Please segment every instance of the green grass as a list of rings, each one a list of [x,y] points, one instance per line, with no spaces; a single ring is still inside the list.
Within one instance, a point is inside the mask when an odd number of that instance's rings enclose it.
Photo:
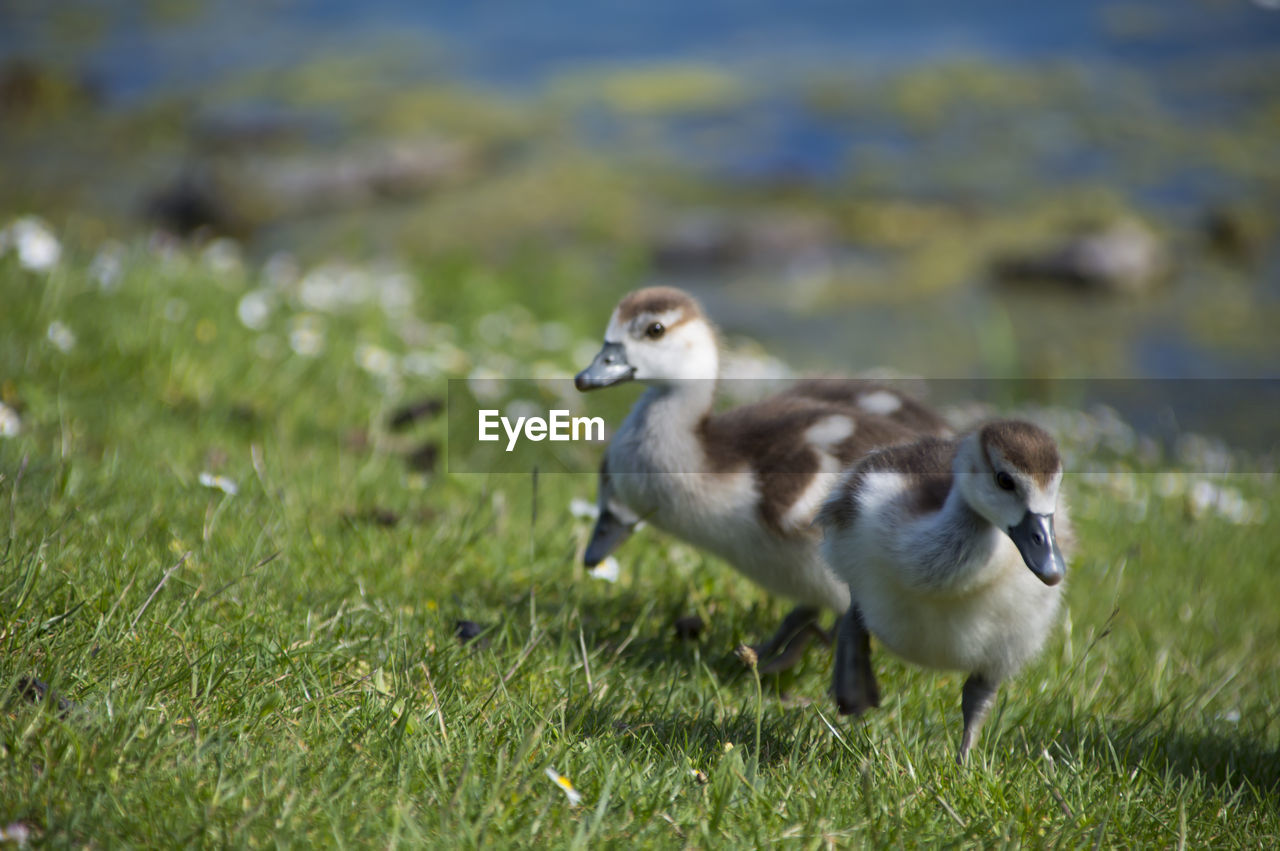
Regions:
[[[1237,526],[1215,516],[1192,520],[1181,497],[1159,497],[1153,475],[1135,475],[1130,491],[1071,478],[1080,545],[1068,586],[1069,612],[1041,658],[1005,687],[969,766],[956,767],[960,677],[919,671],[876,651],[885,705],[862,721],[838,719],[827,696],[830,659],[814,648],[797,672],[758,684],[731,648],[766,633],[785,609],[716,562],[649,529],[624,546],[618,584],[588,578],[576,560],[589,528],[568,514],[569,499],[594,495],[592,476],[539,476],[487,476],[413,472],[405,459],[422,442],[443,440],[440,422],[397,436],[382,426],[396,402],[444,393],[444,377],[382,379],[357,365],[356,346],[437,351],[453,324],[456,369],[544,360],[570,373],[573,348],[540,349],[535,322],[565,320],[576,338],[595,338],[613,292],[583,297],[587,273],[550,262],[488,272],[456,260],[415,269],[416,305],[389,316],[373,304],[314,317],[326,344],[314,359],[289,350],[297,298],[286,293],[261,332],[240,325],[235,306],[257,273],[212,270],[195,255],[167,259],[133,248],[118,289],[103,293],[75,258],[47,276],[0,257],[0,391],[22,418],[22,433],[0,441],[0,826],[22,822],[50,845],[546,845],[691,846],[954,845],[1270,847],[1280,832],[1280,577],[1280,534],[1274,522]],[[1280,515],[1273,479],[1241,474],[1228,481],[1270,519]],[[475,329],[478,317],[512,301],[528,305],[498,340]],[[488,625],[487,646],[460,646],[452,634],[458,618]],[[697,611],[709,624],[699,641],[678,642],[672,620]],[[23,693],[30,676],[76,704],[69,712]],[[584,798],[578,807],[545,775],[548,766],[567,776]],[[73,331],[76,345],[63,353],[46,336],[54,320]],[[234,497],[198,483],[205,470],[236,481]],[[401,333],[409,312],[427,324],[413,343]]]

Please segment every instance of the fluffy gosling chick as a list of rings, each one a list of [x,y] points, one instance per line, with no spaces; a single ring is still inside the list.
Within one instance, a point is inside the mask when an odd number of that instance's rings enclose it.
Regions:
[[[852,601],[838,627],[834,690],[841,714],[860,714],[880,703],[870,659],[868,632],[901,657],[919,665],[968,672],[962,693],[964,729],[956,761],[963,763],[978,736],[999,685],[1039,652],[1059,608],[1066,567],[1054,525],[1066,523],[1058,498],[1063,468],[1055,441],[1045,430],[1026,422],[1008,420],[989,423],[956,439],[927,439],[874,452],[853,467],[834,490],[817,517],[825,532],[823,548],[828,564],[849,586]]]
[[[600,517],[583,561],[597,564],[628,536],[639,518],[721,557],[760,586],[799,602],[770,640],[757,648],[762,671],[777,671],[793,663],[811,636],[820,633],[815,623],[823,607],[842,612],[848,607],[848,590],[823,563],[811,519],[844,468],[873,448],[913,440],[922,433],[921,422],[943,431],[946,423],[922,405],[871,383],[807,381],[777,396],[721,413],[713,413],[719,357],[716,333],[695,299],[674,288],[648,288],[627,295],[613,312],[600,353],[575,379],[583,392],[635,379],[649,386],[609,444],[600,476]]]

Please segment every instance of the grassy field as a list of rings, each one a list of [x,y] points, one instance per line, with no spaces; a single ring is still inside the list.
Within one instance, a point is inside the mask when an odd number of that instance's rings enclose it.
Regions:
[[[590,522],[570,516],[570,499],[594,496],[592,476],[447,475],[439,420],[394,433],[385,424],[400,403],[443,394],[447,375],[571,373],[581,343],[596,338],[616,292],[595,291],[590,267],[525,259],[504,270],[444,260],[414,270],[330,270],[361,298],[337,302],[318,276],[294,281],[283,263],[248,269],[225,246],[194,253],[141,244],[99,254],[70,252],[51,273],[24,270],[11,253],[0,260],[0,390],[21,425],[0,444],[0,827],[55,846],[326,845],[911,846],[1272,847],[1280,830],[1280,498],[1271,475],[1239,474],[1209,483],[1230,497],[1219,510],[1190,498],[1199,475],[1139,474],[1136,460],[1075,447],[1074,464],[1103,463],[1118,475],[1068,478],[1081,542],[1069,576],[1069,610],[1041,659],[1006,686],[969,766],[956,767],[960,677],[919,671],[876,652],[885,705],[861,722],[838,718],[827,695],[830,659],[815,647],[797,672],[760,683],[731,653],[737,643],[762,637],[785,609],[714,561],[649,529],[623,547],[618,583],[588,577],[577,562]],[[708,623],[700,639],[680,641],[672,622],[695,612]],[[459,619],[485,626],[483,638],[464,646],[454,637]],[[547,775],[550,768],[572,781],[573,796]]]

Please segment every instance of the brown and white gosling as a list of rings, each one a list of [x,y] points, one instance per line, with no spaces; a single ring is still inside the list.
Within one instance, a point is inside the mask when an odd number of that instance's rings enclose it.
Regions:
[[[872,449],[948,431],[945,421],[916,401],[871,382],[813,380],[764,401],[713,414],[720,355],[715,332],[696,300],[677,289],[654,287],[626,295],[612,314],[599,355],[576,378],[577,389],[586,391],[634,380],[649,385],[608,446],[600,475],[599,518],[583,560],[592,567],[625,540],[640,519],[720,557],[761,587],[799,603],[769,640],[756,648],[762,672],[778,671],[797,661],[825,607],[842,613],[849,605],[848,589],[824,564],[812,518],[843,470]]]
[[[1054,439],[1040,427],[1021,421],[994,421],[956,439],[927,439],[874,452],[855,465],[832,492],[817,518],[825,533],[823,548],[829,566],[850,586],[851,602],[837,629],[834,692],[841,714],[860,714],[879,704],[879,692],[871,665],[868,632],[904,659],[923,666],[969,673],[961,694],[964,729],[956,761],[963,762],[978,736],[999,685],[1038,653],[1059,610],[1066,567],[1054,525],[1067,523],[1059,502],[1062,462]]]

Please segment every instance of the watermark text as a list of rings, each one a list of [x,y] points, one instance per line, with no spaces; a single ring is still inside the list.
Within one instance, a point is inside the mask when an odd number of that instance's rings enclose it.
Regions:
[[[604,419],[599,417],[570,416],[569,410],[551,409],[547,418],[536,416],[519,416],[512,422],[511,418],[502,415],[498,409],[480,409],[478,413],[478,440],[488,442],[501,440],[500,426],[507,439],[506,452],[512,452],[522,436],[526,439],[535,442],[546,440],[555,441],[603,441],[605,428]]]

